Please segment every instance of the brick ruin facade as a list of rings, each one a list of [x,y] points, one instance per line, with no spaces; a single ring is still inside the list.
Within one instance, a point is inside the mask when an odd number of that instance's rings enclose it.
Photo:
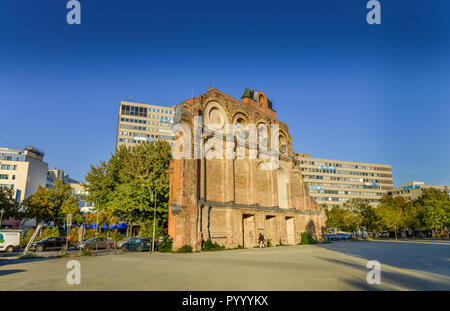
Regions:
[[[172,160],[170,167],[169,232],[174,241],[174,250],[188,244],[195,250],[200,250],[202,241],[208,239],[230,248],[239,246],[252,247],[257,245],[259,232],[274,245],[281,243],[291,245],[301,242],[301,232],[309,232],[318,240],[322,240],[326,233],[324,208],[313,201],[303,181],[298,162],[292,149],[292,139],[287,125],[277,120],[272,105],[263,92],[259,92],[243,97],[241,101],[211,87],[205,94],[188,100],[176,106],[175,124],[188,126],[191,133],[185,134],[180,131],[176,136],[175,148],[191,156]],[[238,124],[245,125],[264,125],[279,124],[279,160],[277,168],[269,170],[263,168],[265,159],[260,155],[252,159],[248,155],[262,143],[258,136],[257,144],[252,144],[248,136],[240,146],[245,152],[245,157],[238,157],[234,151],[233,158],[213,159],[203,156],[211,151],[211,140],[219,139],[207,131],[208,124]],[[202,149],[200,158],[195,158],[196,149],[193,142],[196,137],[200,142]],[[196,116],[201,118],[201,134],[196,134],[194,121]],[[181,143],[179,138],[184,135],[190,135],[191,144]],[[225,150],[230,139],[225,135],[219,140]],[[232,149],[239,143],[237,136],[231,136]],[[273,147],[266,140],[264,143],[269,151]]]

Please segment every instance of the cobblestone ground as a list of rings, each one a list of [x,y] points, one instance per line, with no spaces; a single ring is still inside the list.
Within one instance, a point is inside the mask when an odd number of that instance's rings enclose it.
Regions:
[[[336,242],[318,245],[280,247],[185,254],[137,253],[113,254],[101,256],[66,258],[48,258],[33,260],[16,260],[0,259],[0,290],[227,290],[404,290],[450,290],[450,243],[437,241],[387,242]],[[66,281],[67,270],[66,265],[70,259],[80,260],[81,268],[81,285],[69,285]],[[381,284],[369,285],[365,279],[369,270],[366,266],[368,260],[378,260],[381,264]]]

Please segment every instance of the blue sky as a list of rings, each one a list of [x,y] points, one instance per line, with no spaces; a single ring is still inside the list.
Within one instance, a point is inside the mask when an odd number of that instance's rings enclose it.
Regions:
[[[381,0],[382,12],[381,25],[367,25],[366,20],[366,0],[250,1],[198,1],[80,0],[82,8],[82,25],[66,24],[66,0],[19,1],[2,0],[0,6],[0,146],[22,149],[26,145],[35,145],[46,152],[46,160],[51,167],[62,168],[74,178],[83,179],[91,164],[107,158],[114,149],[118,107],[121,101],[129,98],[151,104],[174,105],[213,86],[237,98],[241,96],[245,87],[264,91],[273,102],[279,119],[289,124],[295,151],[322,158],[392,164],[395,185],[415,179],[431,184],[450,184],[450,0]]]

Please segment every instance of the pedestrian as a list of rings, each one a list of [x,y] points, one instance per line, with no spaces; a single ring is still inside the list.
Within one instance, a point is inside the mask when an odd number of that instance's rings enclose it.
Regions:
[[[263,234],[261,233],[259,233],[259,247],[261,248],[265,248],[265,239]]]

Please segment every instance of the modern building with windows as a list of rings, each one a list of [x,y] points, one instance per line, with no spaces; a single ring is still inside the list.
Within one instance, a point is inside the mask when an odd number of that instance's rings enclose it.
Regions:
[[[334,160],[311,158],[310,154],[298,153],[297,158],[300,162],[300,168],[304,181],[308,187],[310,195],[317,203],[321,204],[326,203],[328,207],[342,205],[346,202],[356,199],[368,201],[373,207],[377,205],[379,199],[393,189],[393,181],[391,165]]]
[[[21,202],[29,196],[35,193],[39,185],[45,187],[46,185],[46,178],[48,170],[48,164],[43,161],[44,153],[33,147],[28,147],[23,150],[24,151],[7,148],[0,148],[0,187],[13,189],[15,193],[15,197],[16,201]]]
[[[118,120],[116,140],[116,148],[122,145],[129,146],[134,146],[139,143],[144,142],[152,142],[158,139],[166,140],[173,145],[174,143],[174,137],[171,130],[174,119],[174,109],[169,107],[122,101],[120,107],[118,115]]]
[[[83,213],[89,213],[94,211],[95,207],[94,203],[86,201],[86,196],[88,193],[80,182],[73,180],[72,179],[70,185],[72,192],[72,194],[79,200],[79,204],[80,212]]]
[[[450,197],[450,186],[427,185],[423,182],[413,181],[411,182],[403,183],[403,186],[401,187],[394,188],[388,192],[389,195],[394,196],[401,196],[409,200],[414,200],[422,196],[423,190],[428,189],[434,189],[447,192]]]

